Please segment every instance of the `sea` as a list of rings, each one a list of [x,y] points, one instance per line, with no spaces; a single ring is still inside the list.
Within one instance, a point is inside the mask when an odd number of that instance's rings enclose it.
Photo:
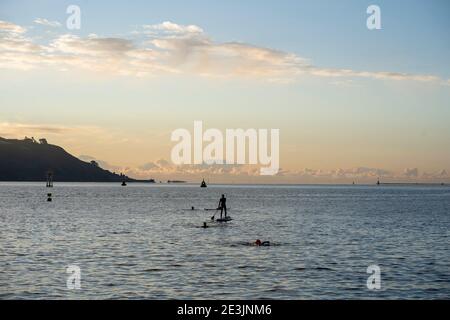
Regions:
[[[130,183],[125,187],[109,183],[55,183],[53,188],[46,188],[45,183],[24,183],[2,182],[0,186],[0,299],[289,299],[450,299],[450,186],[397,185],[210,185],[206,188],[188,184],[156,184]],[[224,223],[215,222],[221,212],[203,210],[216,208],[221,194],[227,197],[228,214],[234,220]],[[256,239],[270,242],[270,246],[254,246]]]

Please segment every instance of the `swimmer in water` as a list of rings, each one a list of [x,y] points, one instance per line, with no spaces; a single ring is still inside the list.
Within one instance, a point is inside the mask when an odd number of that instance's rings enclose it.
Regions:
[[[257,239],[254,243],[254,245],[259,246],[270,246],[270,242],[269,241],[265,241],[263,242],[259,239]]]

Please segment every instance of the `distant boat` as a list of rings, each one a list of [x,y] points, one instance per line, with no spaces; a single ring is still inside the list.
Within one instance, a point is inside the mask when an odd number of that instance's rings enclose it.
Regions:
[[[203,180],[200,187],[202,188],[206,188],[207,186],[205,181],[203,178]]]

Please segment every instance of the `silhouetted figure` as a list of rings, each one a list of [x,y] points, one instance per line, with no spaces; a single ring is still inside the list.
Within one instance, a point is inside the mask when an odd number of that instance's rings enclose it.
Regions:
[[[53,173],[49,171],[47,174],[47,180],[46,187],[49,188],[53,187]]]
[[[201,188],[206,188],[207,186],[205,181],[204,178],[201,184]]]
[[[222,218],[223,213],[225,210],[225,219],[227,216],[227,210],[226,203],[226,199],[224,194],[222,194],[222,196],[219,201],[218,210],[219,208],[221,210],[220,215],[221,220]]]

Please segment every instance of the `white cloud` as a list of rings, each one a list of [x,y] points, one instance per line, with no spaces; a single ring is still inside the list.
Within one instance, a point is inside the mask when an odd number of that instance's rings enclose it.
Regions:
[[[44,18],[36,18],[34,21],[34,23],[45,26],[54,28],[62,26],[61,25],[61,23],[57,21],[50,21]]]
[[[36,67],[41,61],[40,53],[42,49],[41,46],[35,43],[29,38],[25,37],[26,28],[4,21],[0,21],[0,69],[12,69],[27,70]]]
[[[12,23],[0,20],[0,33],[8,33],[21,34],[26,32],[27,31],[26,28],[20,26]]]
[[[404,173],[405,176],[411,178],[415,178],[419,176],[419,173],[418,168],[405,168]]]
[[[445,179],[450,178],[450,176],[446,170],[444,169],[441,170],[433,172],[424,172],[422,176],[425,179],[432,179],[430,180],[439,179]]]
[[[189,33],[194,34],[198,34],[203,33],[203,29],[195,25],[180,25],[169,21],[165,21],[165,22],[159,24],[149,25],[143,25],[143,29],[154,31],[163,32],[171,34],[185,34]]]
[[[255,78],[278,82],[288,82],[305,75],[347,80],[361,78],[385,80],[431,82],[448,84],[448,80],[444,80],[434,75],[401,73],[390,71],[361,71],[339,68],[325,68],[315,65],[295,54],[239,42],[218,42],[213,40],[197,25],[181,25],[167,21],[160,24],[142,26],[145,40],[134,40],[123,38],[103,37],[93,34],[83,38],[74,35],[64,34],[49,40],[48,45],[40,44],[25,36],[26,28],[0,20],[0,68],[25,69],[54,67],[58,70],[67,70],[74,68],[97,72],[140,77],[168,73],[181,73],[212,77],[231,78]],[[44,19],[35,19],[37,24],[55,23]]]
[[[421,182],[446,182],[450,177],[445,169],[436,172],[419,174],[419,170],[415,168],[398,172],[377,168],[362,167],[348,168],[340,168],[329,170],[307,168],[296,171],[280,169],[279,173],[275,176],[269,177],[261,176],[259,166],[251,165],[174,165],[165,160],[159,160],[154,162],[149,162],[136,168],[112,166],[108,164],[107,169],[113,169],[117,172],[123,172],[129,176],[144,179],[153,178],[164,181],[172,179],[192,181],[201,181],[204,177],[216,182],[248,182],[271,183],[348,183],[354,182],[358,184],[375,184],[378,179],[382,182],[408,182],[412,183]]]
[[[115,38],[100,38],[94,35],[91,35],[87,38],[82,38],[72,35],[62,35],[50,43],[51,52],[54,53],[60,52],[77,56],[84,55],[92,56],[117,55],[123,55],[127,52],[131,51],[135,48],[130,40]]]

